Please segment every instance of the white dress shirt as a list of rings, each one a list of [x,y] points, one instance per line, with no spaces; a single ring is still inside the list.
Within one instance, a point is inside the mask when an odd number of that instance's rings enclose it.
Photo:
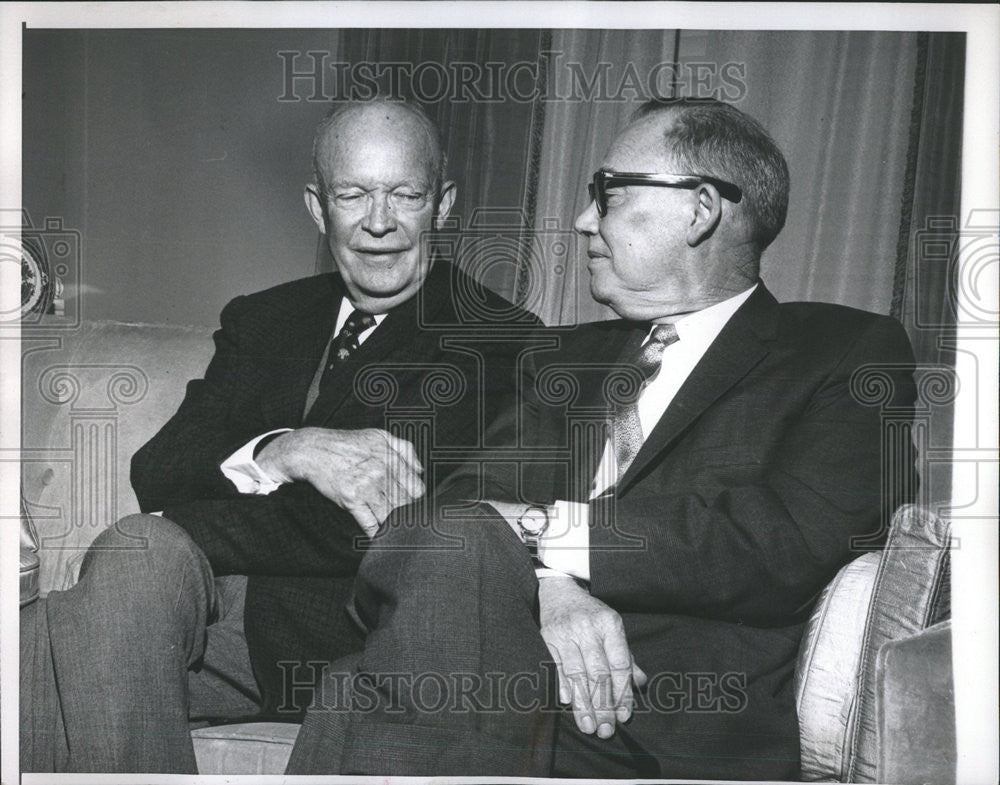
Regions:
[[[282,485],[266,474],[254,460],[254,450],[259,442],[269,436],[294,430],[290,428],[282,428],[263,433],[248,442],[227,458],[220,466],[222,472],[236,487],[240,493],[249,494],[268,495]],[[355,308],[345,296],[341,302],[333,335],[338,335]],[[374,331],[384,319],[387,314],[378,314],[373,316],[376,324],[357,335],[358,345],[362,344]],[[325,367],[327,358],[325,353],[320,367]]]
[[[643,440],[647,438],[681,387],[730,319],[758,286],[754,287],[714,305],[679,319],[675,324],[679,339],[665,348],[661,360],[661,368],[640,392],[637,404]],[[588,504],[558,500],[549,509],[550,525],[538,544],[539,559],[545,567],[537,569],[538,578],[566,574],[586,581],[590,581],[589,546],[589,509]],[[590,498],[596,498],[609,490],[617,481],[617,467],[614,446],[609,437],[595,477]]]

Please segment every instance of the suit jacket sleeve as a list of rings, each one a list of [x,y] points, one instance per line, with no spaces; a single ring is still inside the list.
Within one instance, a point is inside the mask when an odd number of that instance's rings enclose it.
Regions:
[[[503,390],[495,398],[494,415],[488,421],[480,447],[476,452],[475,459],[461,464],[436,488],[439,504],[460,504],[465,501],[490,501],[550,503],[554,500],[553,489],[555,483],[551,465],[543,460],[531,461],[526,457],[536,449],[545,449],[547,441],[539,419],[543,416],[534,394],[538,369],[532,352],[526,350],[517,358],[514,388]],[[551,332],[552,328],[540,327],[526,345]]]
[[[604,498],[591,502],[590,562],[593,594],[619,610],[681,613],[768,626],[785,624],[803,617],[815,595],[841,565],[858,552],[851,542],[859,535],[876,535],[887,513],[910,498],[915,487],[913,450],[908,429],[883,430],[883,411],[910,412],[915,396],[910,345],[901,327],[894,320],[876,318],[782,426],[772,457],[762,466],[726,467],[709,455],[685,455],[691,477],[720,477],[710,493],[702,481],[688,486],[667,484],[644,493],[626,493],[623,498]],[[866,363],[886,364],[892,398],[885,407],[863,405],[851,391],[851,373]],[[899,478],[886,493],[883,488],[883,467],[897,467]],[[747,436],[735,432],[728,437],[735,442]]]
[[[254,353],[245,336],[250,323],[263,317],[248,304],[247,298],[237,297],[222,310],[220,328],[214,335],[215,353],[202,379],[189,382],[185,397],[177,412],[152,439],[133,456],[130,478],[142,511],[164,510],[164,516],[181,525],[204,551],[217,574],[328,575],[353,574],[362,554],[354,545],[360,529],[348,513],[304,483],[289,484],[267,496],[242,495],[220,470],[222,460],[268,427],[253,413]],[[297,422],[287,422],[286,427],[296,427]]]
[[[281,487],[271,495],[201,500],[167,507],[164,516],[183,527],[205,553],[217,574],[330,577],[354,575],[366,549],[367,539],[352,516],[306,483],[292,483]]]
[[[296,304],[317,288],[299,283],[283,292],[237,298],[222,311],[221,327],[214,336],[216,351],[203,379],[191,382],[179,410],[152,440],[137,452],[132,462],[132,482],[143,511],[163,510],[165,516],[183,527],[204,551],[217,574],[336,576],[354,574],[366,547],[354,517],[306,483],[289,483],[267,496],[242,495],[222,473],[219,464],[252,437],[278,427],[299,427],[300,421],[276,422],[301,407],[308,381],[320,359],[307,357],[308,349],[292,363],[272,346],[272,321],[279,310],[285,347],[302,311]],[[382,410],[353,401],[342,407],[341,427],[383,427]],[[476,418],[462,400],[462,416],[441,416],[436,432],[447,444],[450,438],[468,441],[471,435],[464,432]],[[431,362],[451,362],[455,357],[441,355],[437,333],[430,333],[409,345],[404,356]],[[263,415],[261,407],[262,388],[286,397],[278,414]],[[498,363],[511,362],[516,343],[498,350]],[[499,382],[498,397],[514,384],[512,379]],[[267,363],[261,362],[261,352],[272,352]],[[293,377],[301,396],[289,387]],[[329,330],[319,330],[324,340]]]
[[[169,506],[197,499],[231,498],[240,495],[236,488],[222,473],[219,467],[222,461],[257,434],[233,416],[233,392],[240,383],[240,347],[239,324],[244,298],[236,298],[222,310],[221,328],[214,333],[215,353],[203,377],[188,383],[185,397],[178,410],[156,435],[134,455],[131,465],[131,482],[142,512],[163,510]]]

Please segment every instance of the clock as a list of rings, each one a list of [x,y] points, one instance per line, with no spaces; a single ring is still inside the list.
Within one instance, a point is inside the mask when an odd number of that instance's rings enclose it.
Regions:
[[[42,314],[46,312],[53,296],[53,283],[48,273],[47,265],[42,251],[29,241],[25,240],[20,243],[21,269],[21,318],[31,314]]]

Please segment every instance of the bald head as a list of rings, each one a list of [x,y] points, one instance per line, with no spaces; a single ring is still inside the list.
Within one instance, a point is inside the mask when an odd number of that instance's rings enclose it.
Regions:
[[[356,150],[373,138],[382,139],[412,154],[424,163],[436,194],[445,179],[446,158],[438,129],[418,104],[380,98],[369,102],[339,104],[321,121],[315,133],[313,145],[313,167],[315,180],[321,191],[325,191],[336,176],[337,162],[350,150]]]

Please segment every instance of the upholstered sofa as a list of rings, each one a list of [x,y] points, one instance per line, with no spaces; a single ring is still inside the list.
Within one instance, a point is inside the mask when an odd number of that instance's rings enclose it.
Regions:
[[[896,512],[886,550],[861,554],[841,570],[820,597],[802,644],[796,679],[801,735],[803,780],[908,783],[954,781],[955,750],[948,611],[949,525],[921,508],[909,507]],[[25,330],[22,340],[22,604],[74,584],[85,549],[102,528],[138,508],[128,481],[129,459],[179,405],[187,380],[200,376],[212,352],[210,329],[106,322],[73,323],[51,319]],[[192,730],[201,773],[281,773],[299,729],[295,724],[246,723]]]

